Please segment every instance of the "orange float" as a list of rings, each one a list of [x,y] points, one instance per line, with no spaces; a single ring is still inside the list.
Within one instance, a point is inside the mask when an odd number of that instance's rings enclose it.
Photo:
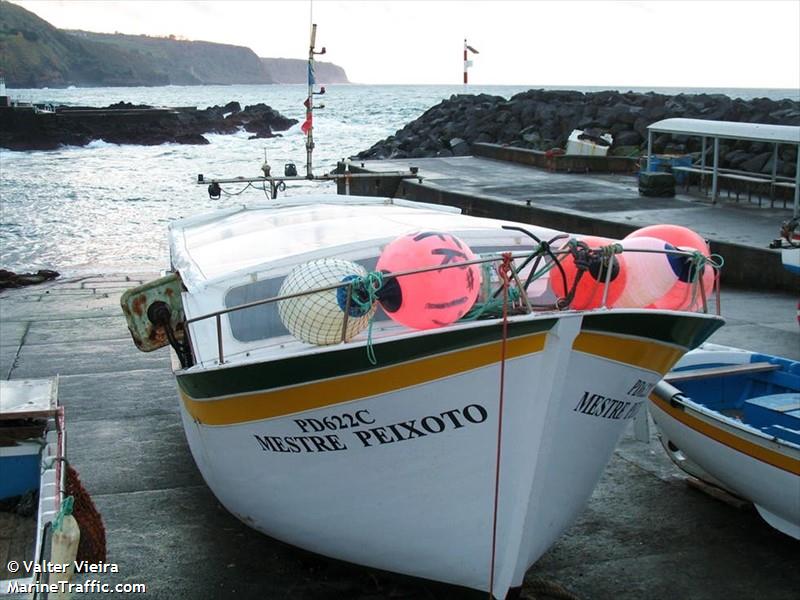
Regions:
[[[578,282],[570,308],[577,310],[583,310],[601,307],[607,270],[603,268],[598,261],[585,271]],[[567,285],[566,289],[559,269],[555,267],[550,272],[550,280],[553,291],[560,298],[564,298],[571,289],[578,273],[578,268],[572,255],[562,255],[561,264],[565,272]],[[625,259],[618,254],[613,257],[614,264],[611,270],[611,276],[606,301],[606,306],[613,306],[624,290],[626,283]],[[583,236],[577,239],[586,244],[591,248],[595,249],[619,242],[608,238],[593,236]]]
[[[461,267],[454,267],[401,276],[387,281],[378,295],[382,307],[393,321],[414,329],[428,329],[447,325],[461,318],[473,305],[480,289],[481,277],[479,265],[465,265]],[[382,252],[377,264],[377,270],[386,273],[401,272],[428,267],[452,265],[472,260],[476,257],[466,243],[451,233],[432,231],[409,234],[395,239]]]

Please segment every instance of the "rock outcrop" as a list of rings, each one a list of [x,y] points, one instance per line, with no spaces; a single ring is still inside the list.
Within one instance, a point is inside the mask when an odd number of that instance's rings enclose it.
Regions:
[[[46,269],[41,269],[34,273],[16,273],[4,269],[0,269],[0,290],[8,288],[15,288],[42,283],[59,277],[59,273],[55,271]]]
[[[297,120],[287,118],[268,106],[261,104],[245,107],[243,111],[237,101],[200,110],[193,108],[163,109],[121,102],[104,108],[82,107],[57,107],[55,113],[40,113],[31,108],[0,108],[0,147],[16,150],[41,150],[54,149],[62,145],[84,146],[95,139],[118,144],[157,145],[164,143],[195,144],[209,144],[203,133],[231,134],[241,129],[253,133],[252,137],[272,137],[296,124]]]
[[[646,150],[648,125],[665,118],[677,117],[791,125],[800,125],[800,102],[788,99],[779,101],[762,98],[747,101],[718,94],[683,94],[672,96],[660,94],[607,91],[591,93],[575,91],[549,91],[538,89],[520,93],[509,99],[485,94],[471,95],[454,95],[436,105],[392,135],[357,155],[357,159],[410,158],[441,156],[461,156],[469,153],[469,143],[486,142],[540,150],[563,148],[572,129],[593,130],[595,134],[611,133],[614,138],[611,154],[637,157]],[[720,156],[724,167],[771,174],[773,157],[771,145],[744,141],[722,140]],[[700,152],[701,139],[656,134],[653,141],[653,152],[675,154]],[[781,146],[777,173],[789,176],[794,175],[797,147]],[[706,150],[710,161],[712,149],[709,143]]]

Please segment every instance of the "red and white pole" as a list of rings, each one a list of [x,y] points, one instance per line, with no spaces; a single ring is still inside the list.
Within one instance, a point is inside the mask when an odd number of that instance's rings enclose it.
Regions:
[[[468,40],[464,39],[463,58],[464,63],[463,72],[463,81],[464,85],[468,85],[468,64],[467,45],[467,41]]]

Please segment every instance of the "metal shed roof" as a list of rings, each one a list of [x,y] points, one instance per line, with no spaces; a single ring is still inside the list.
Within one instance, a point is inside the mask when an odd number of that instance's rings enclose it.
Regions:
[[[700,136],[775,143],[800,144],[800,126],[796,126],[709,120],[682,118],[669,118],[651,124],[648,129],[655,132]]]

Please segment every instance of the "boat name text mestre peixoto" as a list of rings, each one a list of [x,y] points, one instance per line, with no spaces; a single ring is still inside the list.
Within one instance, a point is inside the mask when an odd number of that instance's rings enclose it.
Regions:
[[[479,404],[471,404],[461,409],[454,409],[416,419],[402,421],[383,426],[379,426],[356,430],[357,428],[375,423],[368,410],[358,410],[355,416],[348,413],[320,418],[293,419],[295,423],[304,433],[310,430],[316,431],[353,429],[348,432],[361,443],[355,446],[364,448],[425,437],[462,428],[471,424],[481,424],[487,420],[488,414],[487,409]],[[262,451],[285,453],[339,451],[351,449],[348,442],[337,434],[298,436],[274,436],[253,434]],[[352,424],[343,421],[348,418]]]
[[[619,400],[599,394],[585,391],[577,405],[575,406],[574,411],[596,417],[614,420],[628,420],[634,418],[638,413],[644,402],[643,400],[636,402]]]

